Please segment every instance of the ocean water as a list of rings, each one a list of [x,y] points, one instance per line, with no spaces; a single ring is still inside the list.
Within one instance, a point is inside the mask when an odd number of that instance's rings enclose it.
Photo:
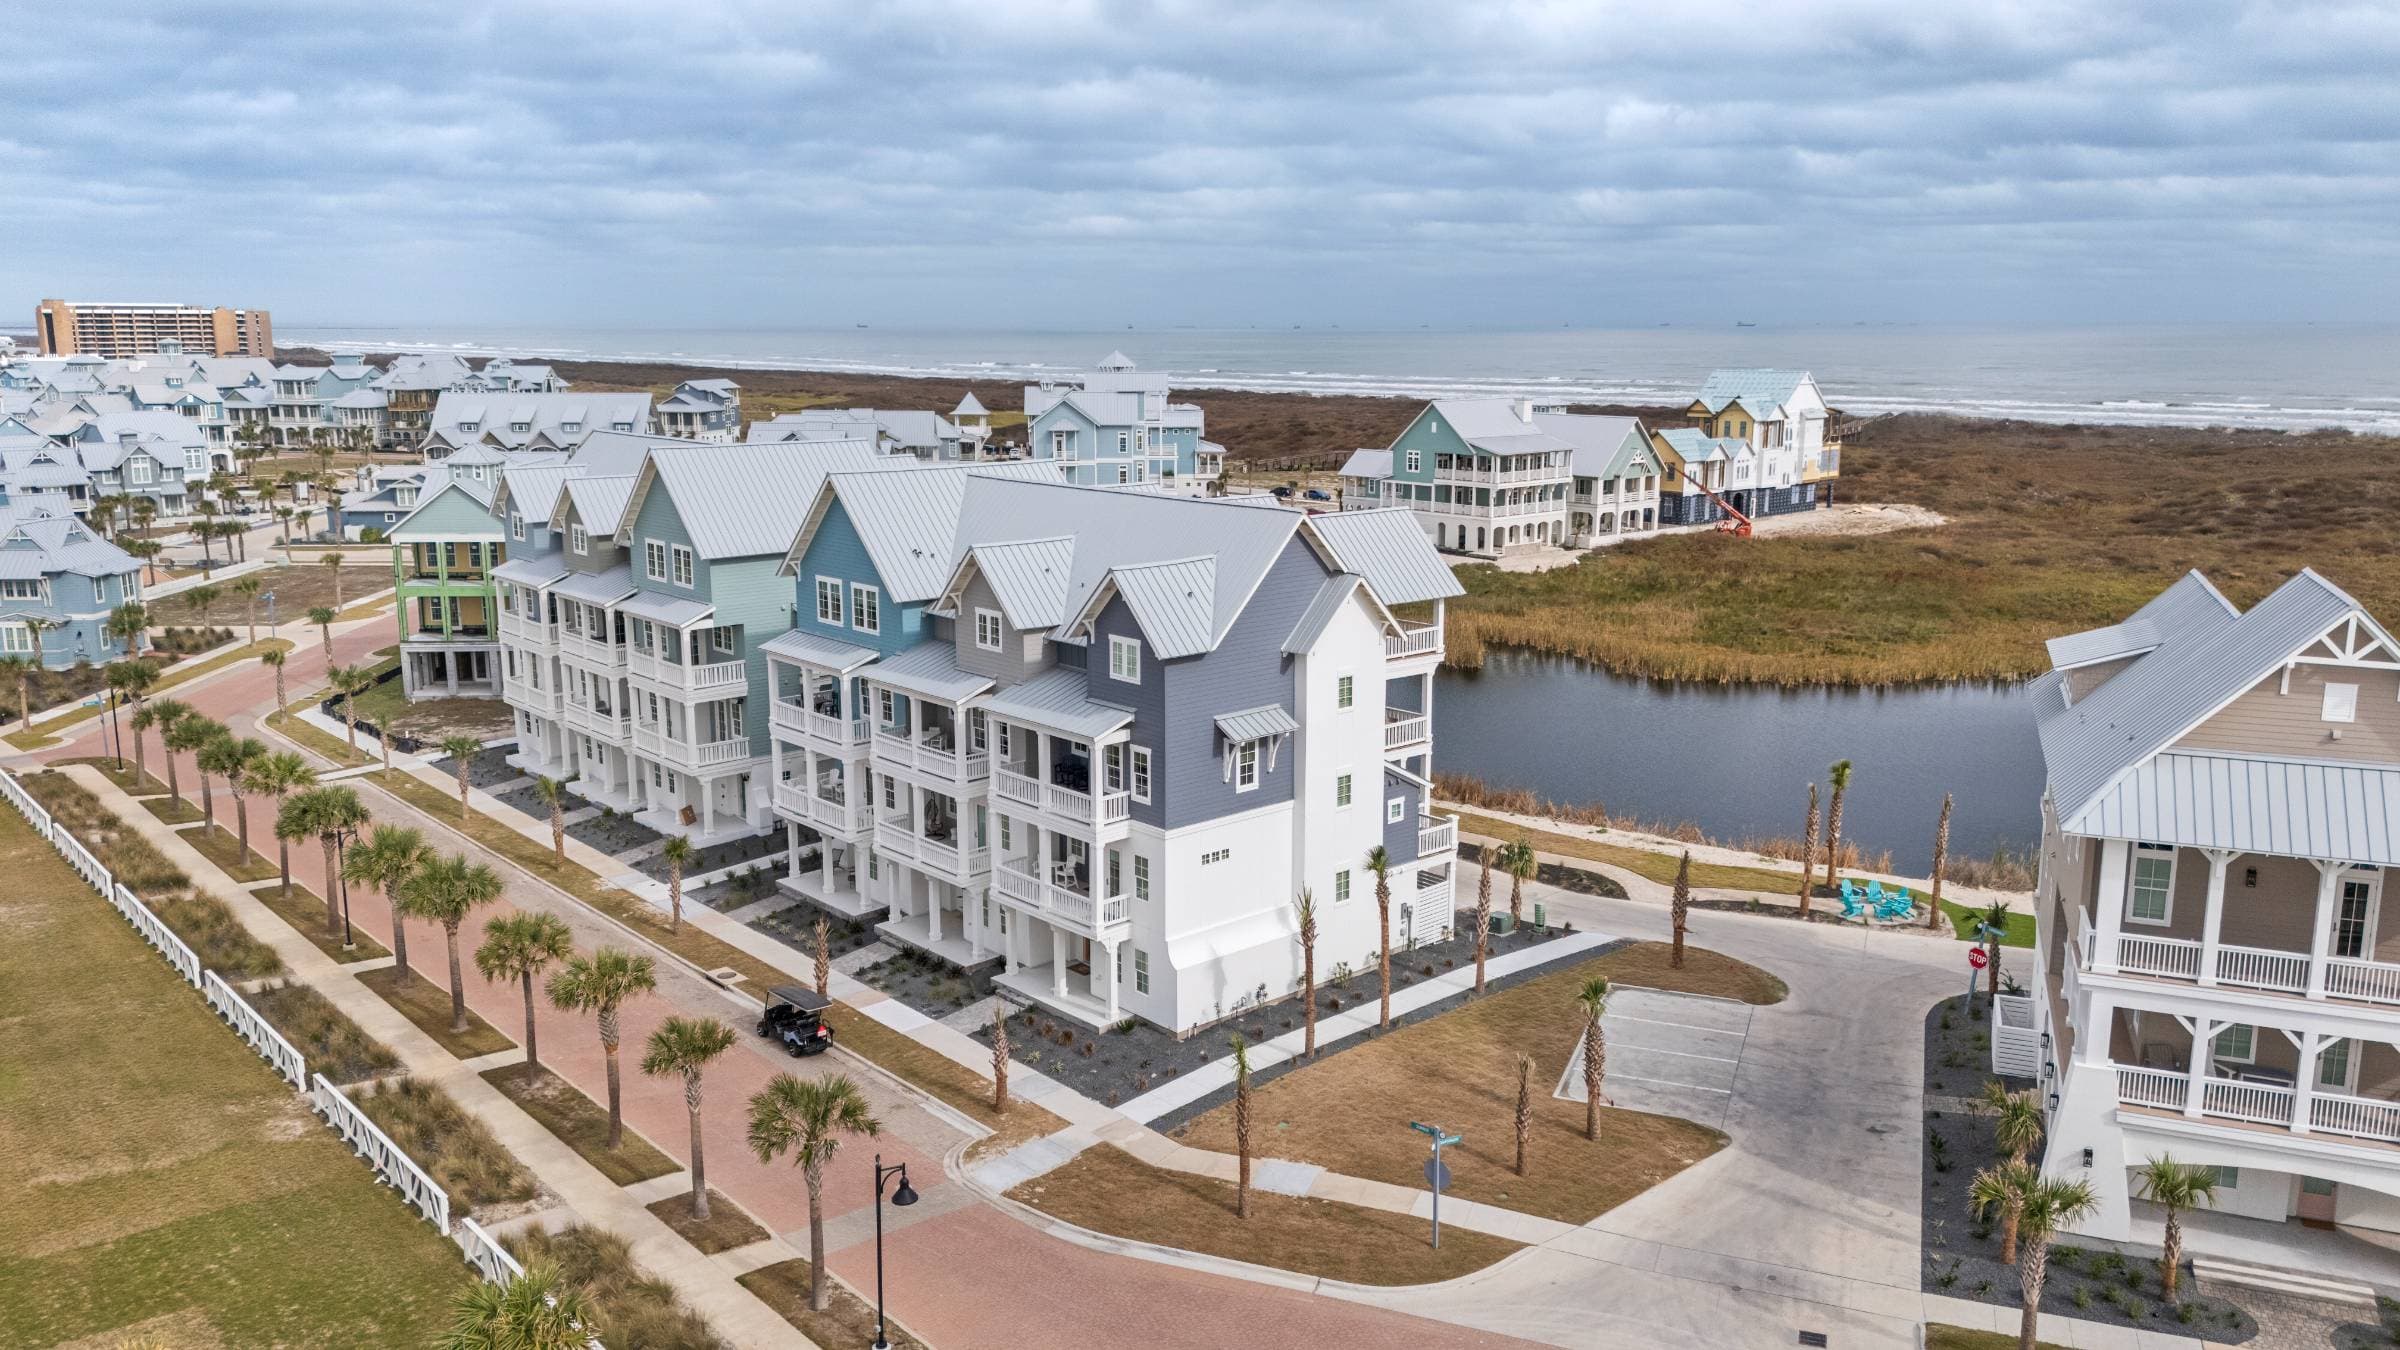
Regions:
[[[1852,413],[1926,411],[2055,422],[2353,430],[2400,435],[2400,325],[2224,325],[2028,328],[1930,325],[1530,330],[1144,329],[1069,331],[881,328],[760,330],[582,329],[528,327],[353,327],[281,325],[281,340],[339,351],[421,351],[1026,381],[1088,369],[1113,348],[1172,377],[1175,387],[1411,397],[1530,396],[1567,402],[1682,403],[1710,369],[1723,366],[1786,366],[1810,369],[1834,406]]]

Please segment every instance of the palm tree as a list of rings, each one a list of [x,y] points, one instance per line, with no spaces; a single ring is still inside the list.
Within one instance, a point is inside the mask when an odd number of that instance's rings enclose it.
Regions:
[[[1232,1038],[1235,1078],[1234,1114],[1238,1164],[1236,1218],[1247,1220],[1249,1212],[1249,1197],[1252,1169],[1252,1086],[1246,1040],[1237,1031]]]
[[[1852,763],[1845,758],[1830,766],[1831,795],[1827,815],[1826,864],[1826,888],[1830,891],[1837,886],[1841,843],[1841,827],[1846,794],[1852,775]]]
[[[212,541],[215,536],[213,528],[213,518],[218,508],[216,503],[201,494],[194,503],[193,510],[202,518],[194,526],[192,531],[202,544],[204,552],[203,567],[204,578],[212,578],[214,565]]]
[[[1480,864],[1476,904],[1474,910],[1474,925],[1475,993],[1485,992],[1485,972],[1488,953],[1492,908],[1491,867],[1496,848],[1487,846],[1480,850]]]
[[[280,711],[287,706],[285,683],[285,669],[288,652],[281,648],[270,648],[259,653],[259,661],[274,672],[275,692],[275,710]]]
[[[1672,935],[1671,966],[1679,970],[1684,964],[1689,911],[1692,900],[1690,876],[1691,855],[1687,850],[1682,854],[1671,894],[1671,913]]]
[[[153,539],[139,539],[126,542],[123,546],[128,553],[141,560],[145,567],[145,584],[155,584],[157,580],[157,560],[163,551],[163,544]]]
[[[113,608],[104,626],[104,636],[118,640],[128,655],[137,657],[143,654],[149,618],[147,606],[139,601],[127,601]]]
[[[1389,873],[1392,861],[1385,847],[1379,843],[1371,848],[1366,857],[1366,866],[1374,877],[1379,920],[1379,936],[1381,997],[1379,1029],[1388,1029],[1390,1022],[1391,975],[1390,900]]]
[[[2044,1177],[2030,1164],[2002,1164],[1979,1175],[1971,1185],[1970,1198],[1980,1208],[1987,1208],[2003,1194],[2012,1195],[2020,1216],[2021,1246],[2019,1272],[2022,1306],[2019,1339],[2020,1350],[2037,1350],[2040,1304],[2051,1240],[2058,1230],[2088,1216],[2097,1206],[2097,1197],[2088,1181]]]
[[[882,1130],[857,1083],[844,1074],[803,1081],[787,1073],[778,1073],[765,1088],[751,1098],[748,1140],[762,1164],[789,1152],[803,1173],[809,1200],[811,1307],[822,1312],[828,1305],[822,1206],[823,1173],[846,1133],[874,1137]]]
[[[250,791],[275,798],[278,810],[274,830],[279,848],[279,869],[283,897],[288,900],[291,888],[289,845],[292,840],[306,835],[285,832],[282,807],[290,793],[314,786],[316,775],[304,758],[295,752],[271,752],[253,763],[248,772]]]
[[[231,589],[243,598],[246,605],[246,644],[256,644],[257,599],[264,588],[264,581],[255,574],[239,578],[231,584]]]
[[[452,758],[457,767],[456,775],[461,812],[461,826],[467,825],[471,821],[470,801],[472,757],[483,748],[479,738],[463,734],[454,734],[444,738],[440,744],[441,750]]]
[[[1010,1049],[1006,1026],[1005,1006],[1000,1000],[994,1000],[992,1010],[992,1034],[991,1050],[993,1069],[995,1114],[1006,1113],[1009,1099],[1008,1072]]]
[[[1511,879],[1509,904],[1512,927],[1523,924],[1522,885],[1538,873],[1538,853],[1528,838],[1521,834],[1517,839],[1498,847],[1499,864]]]
[[[669,867],[670,915],[670,932],[680,932],[683,892],[683,875],[685,866],[693,855],[693,849],[687,837],[678,835],[665,839],[659,854]]]
[[[2162,1293],[2169,1303],[2176,1302],[2182,1251],[2181,1212],[2214,1205],[2219,1174],[2216,1167],[2178,1162],[2166,1154],[2149,1159],[2135,1172],[2136,1194],[2166,1209],[2161,1266]]]
[[[137,754],[137,767],[140,767],[141,751],[139,736],[141,725],[141,713],[148,712],[150,724],[156,727],[160,740],[170,793],[174,800],[181,803],[177,769],[171,738],[176,724],[193,713],[188,706],[171,698],[148,700],[136,716]]]
[[[384,896],[391,913],[396,979],[402,983],[413,977],[407,954],[404,890],[420,868],[434,857],[419,831],[403,827],[379,825],[345,858],[342,881],[375,886]]]
[[[335,666],[329,669],[327,678],[331,687],[342,699],[349,748],[353,755],[357,754],[355,696],[371,688],[374,682],[362,666],[354,664],[345,666]]]
[[[220,724],[194,711],[187,709],[161,737],[169,754],[168,763],[171,771],[175,763],[174,755],[193,752],[197,761],[199,752],[224,731]],[[201,764],[201,794],[204,804],[208,801],[207,781],[209,770],[207,764]],[[176,784],[171,772],[170,781],[171,790]]]
[[[0,658],[0,677],[14,681],[19,695],[21,729],[30,727],[30,688],[38,669],[28,657],[20,655],[8,655]]]
[[[735,1043],[734,1029],[714,1018],[669,1016],[651,1035],[640,1068],[646,1076],[681,1075],[689,1118],[692,1215],[698,1221],[709,1220],[710,1210],[705,1179],[701,1122],[702,1076],[707,1064]]]
[[[478,970],[488,980],[519,980],[524,1000],[526,1065],[538,1070],[535,1009],[535,977],[552,963],[572,955],[571,933],[564,921],[551,914],[522,912],[491,919],[485,927],[486,938],[474,954]]]
[[[2013,912],[2007,902],[1995,900],[1978,915],[1978,924],[1997,935],[2005,935]],[[1996,936],[1985,944],[1990,958],[1986,971],[1987,983],[1987,1001],[1996,999],[2001,971],[2001,938]]]
[[[37,667],[45,666],[42,634],[60,626],[60,621],[34,616],[27,616],[21,620],[28,636],[33,664]]]
[[[566,861],[565,846],[565,785],[557,779],[544,776],[537,779],[537,791],[548,810],[555,860],[562,864]]]
[[[1587,1111],[1585,1132],[1587,1140],[1597,1140],[1598,1110],[1604,1102],[1605,1047],[1603,1021],[1611,986],[1606,977],[1595,975],[1583,982],[1576,992],[1575,1001],[1585,1021],[1582,1049]]]
[[[237,738],[229,736],[217,742],[219,770],[225,777],[227,793],[232,797],[236,814],[240,861],[246,865],[255,856],[247,832],[247,799],[254,786],[251,778],[252,770],[270,754],[269,749],[264,742],[255,738]]]
[[[210,611],[220,594],[219,589],[214,584],[202,584],[187,589],[180,597],[196,625],[204,625]]]
[[[1303,961],[1302,990],[1304,1021],[1304,1054],[1313,1059],[1316,1052],[1316,1035],[1315,948],[1319,935],[1318,915],[1311,888],[1302,888],[1295,902],[1297,935],[1301,944]]]
[[[305,824],[304,834],[316,837],[324,851],[325,899],[329,935],[341,932],[341,912],[336,893],[341,870],[340,857],[347,845],[368,822],[370,817],[353,789],[343,786],[317,787],[298,794],[285,803],[285,810],[298,812],[299,820]]]
[[[342,604],[341,571],[346,559],[342,553],[335,551],[324,555],[321,564],[327,571],[332,582],[334,607],[338,610]],[[332,514],[329,508],[328,529],[333,529]]]
[[[1820,823],[1818,786],[1813,782],[1809,785],[1808,802],[1801,860],[1803,864],[1797,893],[1798,915],[1804,922],[1809,916],[1813,902],[1815,857]]]
[[[123,741],[118,713],[119,703],[134,701],[136,685],[145,685],[155,679],[155,670],[138,661],[117,661],[105,667],[105,678],[110,694],[107,710],[110,737],[118,748],[115,757],[117,772],[122,775],[124,768]]]
[[[610,1122],[606,1147],[619,1148],[622,1137],[620,1067],[618,1057],[620,1040],[619,1009],[628,998],[656,989],[654,959],[605,945],[589,956],[574,955],[547,981],[546,990],[553,1004],[565,1010],[595,1013],[606,1059]]]
[[[291,541],[290,527],[296,511],[289,505],[279,505],[274,508],[274,514],[280,526],[282,542],[288,547]]]
[[[1946,793],[1938,821],[1931,872],[1926,924],[1930,928],[1939,928],[1942,917],[1941,897],[1945,876],[1953,801],[1951,794]]]
[[[2012,1094],[1996,1081],[1986,1081],[1981,1101],[1993,1115],[1996,1144],[2011,1164],[2025,1164],[2040,1140],[2044,1129],[2043,1111],[2032,1090]],[[2011,1200],[2001,1204],[2002,1229],[2001,1258],[2004,1264],[2015,1264],[2018,1239],[2019,1217]]]
[[[336,620],[338,614],[334,609],[323,606],[309,608],[306,615],[307,621],[320,627],[323,648],[328,662],[332,660],[333,652],[330,635],[330,624]]]
[[[144,496],[134,498],[130,508],[130,512],[139,530],[147,532],[159,512],[159,504],[155,498]],[[142,556],[150,558],[157,556],[159,549],[154,547]],[[145,539],[141,542],[155,545],[158,541]]]
[[[1528,1149],[1533,1118],[1532,1073],[1535,1063],[1530,1055],[1520,1053],[1518,1057],[1518,1086],[1514,1117],[1515,1145],[1514,1173],[1520,1177],[1526,1174]]]
[[[813,974],[815,992],[821,997],[828,997],[831,960],[829,922],[823,914],[819,914],[813,922],[814,950]]]
[[[453,1324],[437,1343],[438,1350],[583,1350],[594,1341],[585,1324],[595,1316],[581,1289],[565,1280],[555,1265],[537,1261],[503,1284],[475,1280],[453,1299]]]
[[[499,900],[505,888],[501,878],[490,866],[459,856],[426,858],[403,885],[398,901],[410,915],[440,922],[445,934],[451,991],[452,1031],[461,1034],[469,1029],[458,940],[459,928],[475,909]]]

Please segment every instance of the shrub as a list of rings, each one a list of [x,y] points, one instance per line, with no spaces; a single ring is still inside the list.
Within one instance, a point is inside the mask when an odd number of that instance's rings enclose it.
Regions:
[[[672,1284],[649,1274],[634,1263],[627,1238],[577,1222],[553,1233],[532,1227],[505,1240],[506,1247],[522,1262],[540,1260],[554,1264],[567,1282],[579,1288],[596,1309],[601,1325],[593,1330],[609,1345],[638,1346],[648,1350],[729,1350],[726,1344],[700,1315],[683,1305]]]
[[[410,1078],[379,1081],[371,1091],[353,1097],[356,1104],[447,1191],[454,1206],[465,1207],[528,1200],[538,1194],[535,1180],[491,1134],[481,1121],[467,1114],[442,1088]]]
[[[382,1075],[398,1067],[397,1055],[368,1035],[313,987],[285,981],[261,988],[247,997],[252,1006],[304,1055],[310,1070],[340,1085]]]

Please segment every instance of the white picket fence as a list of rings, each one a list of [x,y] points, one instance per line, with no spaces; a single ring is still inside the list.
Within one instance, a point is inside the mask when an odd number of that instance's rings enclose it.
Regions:
[[[334,1128],[335,1132],[411,1205],[416,1208],[445,1235],[450,1234],[449,1201],[445,1191],[368,1117],[321,1074],[315,1074],[309,1096],[311,1105]]]
[[[116,882],[109,870],[65,827],[58,825],[13,775],[0,770],[0,792],[78,874],[129,921],[139,934],[175,968],[187,983],[199,988],[203,974],[197,954],[136,895]]]
[[[523,1266],[486,1230],[470,1217],[460,1216],[452,1235],[463,1251],[466,1261],[482,1278],[491,1283],[504,1284],[524,1274]]]
[[[307,1071],[303,1055],[242,997],[212,969],[205,973],[202,988],[207,1001],[241,1038],[255,1050],[298,1091],[307,1089]]]

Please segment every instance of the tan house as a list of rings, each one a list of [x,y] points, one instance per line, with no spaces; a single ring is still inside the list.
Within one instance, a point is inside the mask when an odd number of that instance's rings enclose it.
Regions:
[[[2400,644],[2348,594],[2305,570],[2244,613],[2193,572],[2119,624],[2051,641],[2052,672],[2038,682],[2040,733],[2048,772],[2032,997],[2003,1002],[1994,1037],[2028,1041],[2021,1071],[2038,1074],[2051,1115],[2045,1170],[2092,1181],[2103,1202],[2083,1233],[2122,1241],[2151,1215],[2133,1193],[2128,1171],[2161,1154],[2220,1168],[2217,1212],[2276,1226],[2291,1220],[2400,1232],[2400,923],[2382,930],[2379,908],[2389,869],[2400,864]]]

